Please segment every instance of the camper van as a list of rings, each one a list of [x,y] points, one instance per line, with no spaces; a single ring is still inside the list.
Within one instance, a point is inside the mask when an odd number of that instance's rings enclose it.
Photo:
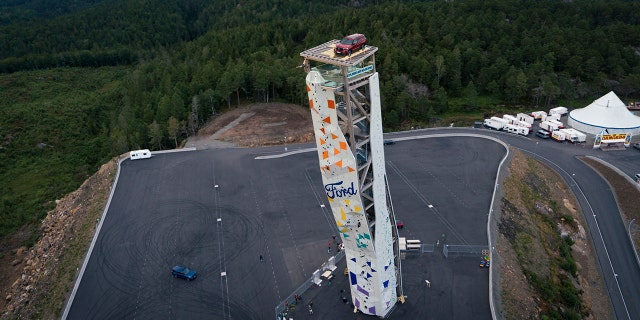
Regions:
[[[543,139],[549,139],[550,137],[549,132],[546,131],[542,129],[541,129],[537,131],[536,131],[535,135]]]
[[[505,124],[504,130],[510,133],[517,134],[521,135],[526,136],[529,134],[529,128],[511,124],[507,124],[506,126]]]
[[[143,150],[136,150],[130,151],[130,159],[133,160],[142,159],[146,159],[151,157],[151,153],[150,150],[146,149],[141,149]]]

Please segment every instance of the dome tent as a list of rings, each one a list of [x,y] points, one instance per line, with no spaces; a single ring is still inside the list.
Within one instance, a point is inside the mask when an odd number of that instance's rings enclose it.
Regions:
[[[609,133],[630,133],[634,135],[640,134],[640,117],[635,116],[627,109],[625,104],[621,101],[615,93],[611,91],[584,108],[573,110],[569,113],[568,121],[568,125],[578,130],[592,134],[597,134],[606,128]]]

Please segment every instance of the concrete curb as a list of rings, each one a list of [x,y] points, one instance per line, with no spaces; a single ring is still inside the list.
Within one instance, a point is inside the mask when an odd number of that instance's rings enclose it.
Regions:
[[[92,254],[92,251],[96,243],[105,218],[107,213],[114,193],[118,182],[121,169],[121,163],[130,157],[123,157],[119,159],[118,164],[116,176],[113,185],[112,184],[109,197],[104,209],[98,225],[95,231],[92,241],[85,257],[79,273],[77,277],[71,294],[68,300],[61,318],[62,320],[66,319],[68,315],[86,268],[89,260]]]

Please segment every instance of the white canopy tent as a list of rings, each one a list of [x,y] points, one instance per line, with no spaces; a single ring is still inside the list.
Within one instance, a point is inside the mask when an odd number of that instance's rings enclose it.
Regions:
[[[580,131],[592,134],[599,134],[602,130],[607,129],[608,133],[630,133],[634,135],[640,134],[640,117],[636,116],[629,111],[624,104],[613,91],[611,91],[584,108],[574,110],[569,113],[568,121],[568,125]]]

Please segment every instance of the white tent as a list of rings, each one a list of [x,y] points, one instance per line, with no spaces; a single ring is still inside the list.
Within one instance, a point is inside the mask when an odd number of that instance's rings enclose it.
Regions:
[[[568,121],[568,125],[580,131],[592,134],[599,134],[602,130],[607,129],[608,133],[630,133],[634,135],[640,134],[640,117],[634,115],[627,109],[625,104],[621,101],[615,93],[611,91],[584,108],[574,110],[569,113]]]

